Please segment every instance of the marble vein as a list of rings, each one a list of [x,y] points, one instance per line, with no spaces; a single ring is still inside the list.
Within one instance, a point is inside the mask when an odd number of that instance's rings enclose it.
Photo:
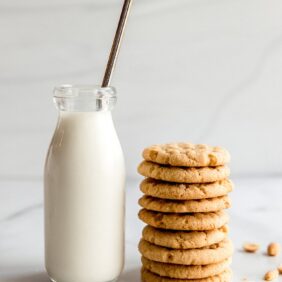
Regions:
[[[13,213],[3,218],[0,222],[0,223],[14,220],[20,217],[28,215],[35,210],[41,209],[43,206],[43,204],[42,203],[38,203],[24,208]]]
[[[209,118],[205,119],[208,121],[197,139],[199,143],[201,140],[206,140],[219,124],[221,116],[228,110],[229,105],[236,99],[247,89],[257,82],[261,75],[264,70],[269,58],[273,56],[277,51],[281,49],[282,45],[282,34],[281,34],[270,42],[264,49],[261,54],[261,55],[253,69],[247,77],[237,85],[228,91],[218,103],[215,107]]]

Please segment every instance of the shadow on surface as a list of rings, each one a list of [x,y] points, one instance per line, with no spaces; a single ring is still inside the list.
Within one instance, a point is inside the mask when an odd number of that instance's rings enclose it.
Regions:
[[[49,278],[48,277],[46,274],[46,273],[41,272],[43,273],[35,273],[20,275],[15,276],[4,279],[4,281],[2,282],[50,282]]]
[[[140,268],[136,268],[131,270],[125,271],[124,271],[118,281],[119,282],[139,282],[140,280]]]

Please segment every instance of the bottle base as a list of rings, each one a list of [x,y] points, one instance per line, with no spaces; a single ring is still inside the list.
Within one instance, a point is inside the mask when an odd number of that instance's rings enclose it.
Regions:
[[[114,280],[100,281],[103,282],[117,282],[119,278],[120,277],[116,278]],[[53,282],[61,282],[59,281],[58,281],[49,276],[48,276],[50,281]]]

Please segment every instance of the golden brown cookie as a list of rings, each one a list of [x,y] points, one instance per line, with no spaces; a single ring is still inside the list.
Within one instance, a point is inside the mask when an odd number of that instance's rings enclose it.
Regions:
[[[197,167],[212,166],[217,166],[227,164],[230,160],[230,156],[229,152],[225,149],[221,147],[215,147],[203,144],[179,143],[172,143],[170,144],[154,145],[147,148],[143,151],[143,156],[145,160],[161,164],[175,166]]]
[[[157,228],[175,230],[183,230],[194,231],[211,230],[219,228],[223,226],[228,222],[229,218],[226,212],[222,211],[206,213],[190,213],[186,214],[168,213],[163,213],[141,209],[138,215],[141,220],[145,223],[149,225]]]
[[[220,274],[230,266],[231,262],[230,258],[222,261],[218,263],[205,265],[182,265],[172,264],[157,262],[150,260],[142,256],[142,263],[145,269],[149,270],[149,271],[158,275],[172,278],[181,279],[199,279],[208,277]]]
[[[232,273],[230,269],[225,270],[223,273],[213,276],[205,278],[199,279],[176,279],[167,277],[163,277],[153,273],[149,271],[143,267],[141,271],[141,281],[144,282],[231,282],[232,280]]]
[[[219,181],[211,183],[188,184],[186,183],[177,183],[165,182],[160,180],[156,180],[151,178],[147,178],[142,181],[140,185],[140,189],[144,194],[163,199],[188,200],[201,199],[217,197],[226,195],[233,190],[233,184],[230,180],[226,179]]]
[[[197,168],[191,167],[186,168],[184,167],[178,167],[166,166],[146,161],[144,161],[138,166],[138,171],[141,175],[155,179],[171,182],[184,183],[205,183],[219,181],[227,178],[230,174],[230,170],[227,166],[207,167],[201,167]]]
[[[231,242],[228,238],[219,243],[209,246],[197,249],[175,249],[167,248],[155,245],[148,242],[141,238],[139,245],[139,252],[146,258],[158,262],[186,265],[204,265],[217,263],[222,261],[231,257],[233,252],[233,247]]]
[[[143,230],[142,235],[145,240],[153,244],[169,248],[180,249],[187,249],[200,248],[218,243],[222,241],[227,238],[228,232],[228,227],[224,226],[220,228],[207,231],[176,231],[160,229],[155,228],[147,225]]]
[[[212,198],[196,200],[174,200],[160,199],[146,195],[139,199],[139,205],[145,209],[150,210],[168,213],[185,213],[208,212],[212,212],[222,210],[231,207],[231,202],[229,196],[224,196]]]

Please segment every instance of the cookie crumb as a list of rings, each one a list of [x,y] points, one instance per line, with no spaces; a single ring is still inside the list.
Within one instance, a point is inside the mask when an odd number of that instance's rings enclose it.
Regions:
[[[258,244],[254,243],[245,243],[243,246],[243,248],[245,252],[254,253],[258,251],[260,247]]]
[[[272,281],[278,278],[279,273],[277,269],[269,271],[265,274],[264,279],[266,281]]]
[[[278,243],[271,243],[268,245],[267,252],[268,256],[277,256],[280,252],[280,244]]]

